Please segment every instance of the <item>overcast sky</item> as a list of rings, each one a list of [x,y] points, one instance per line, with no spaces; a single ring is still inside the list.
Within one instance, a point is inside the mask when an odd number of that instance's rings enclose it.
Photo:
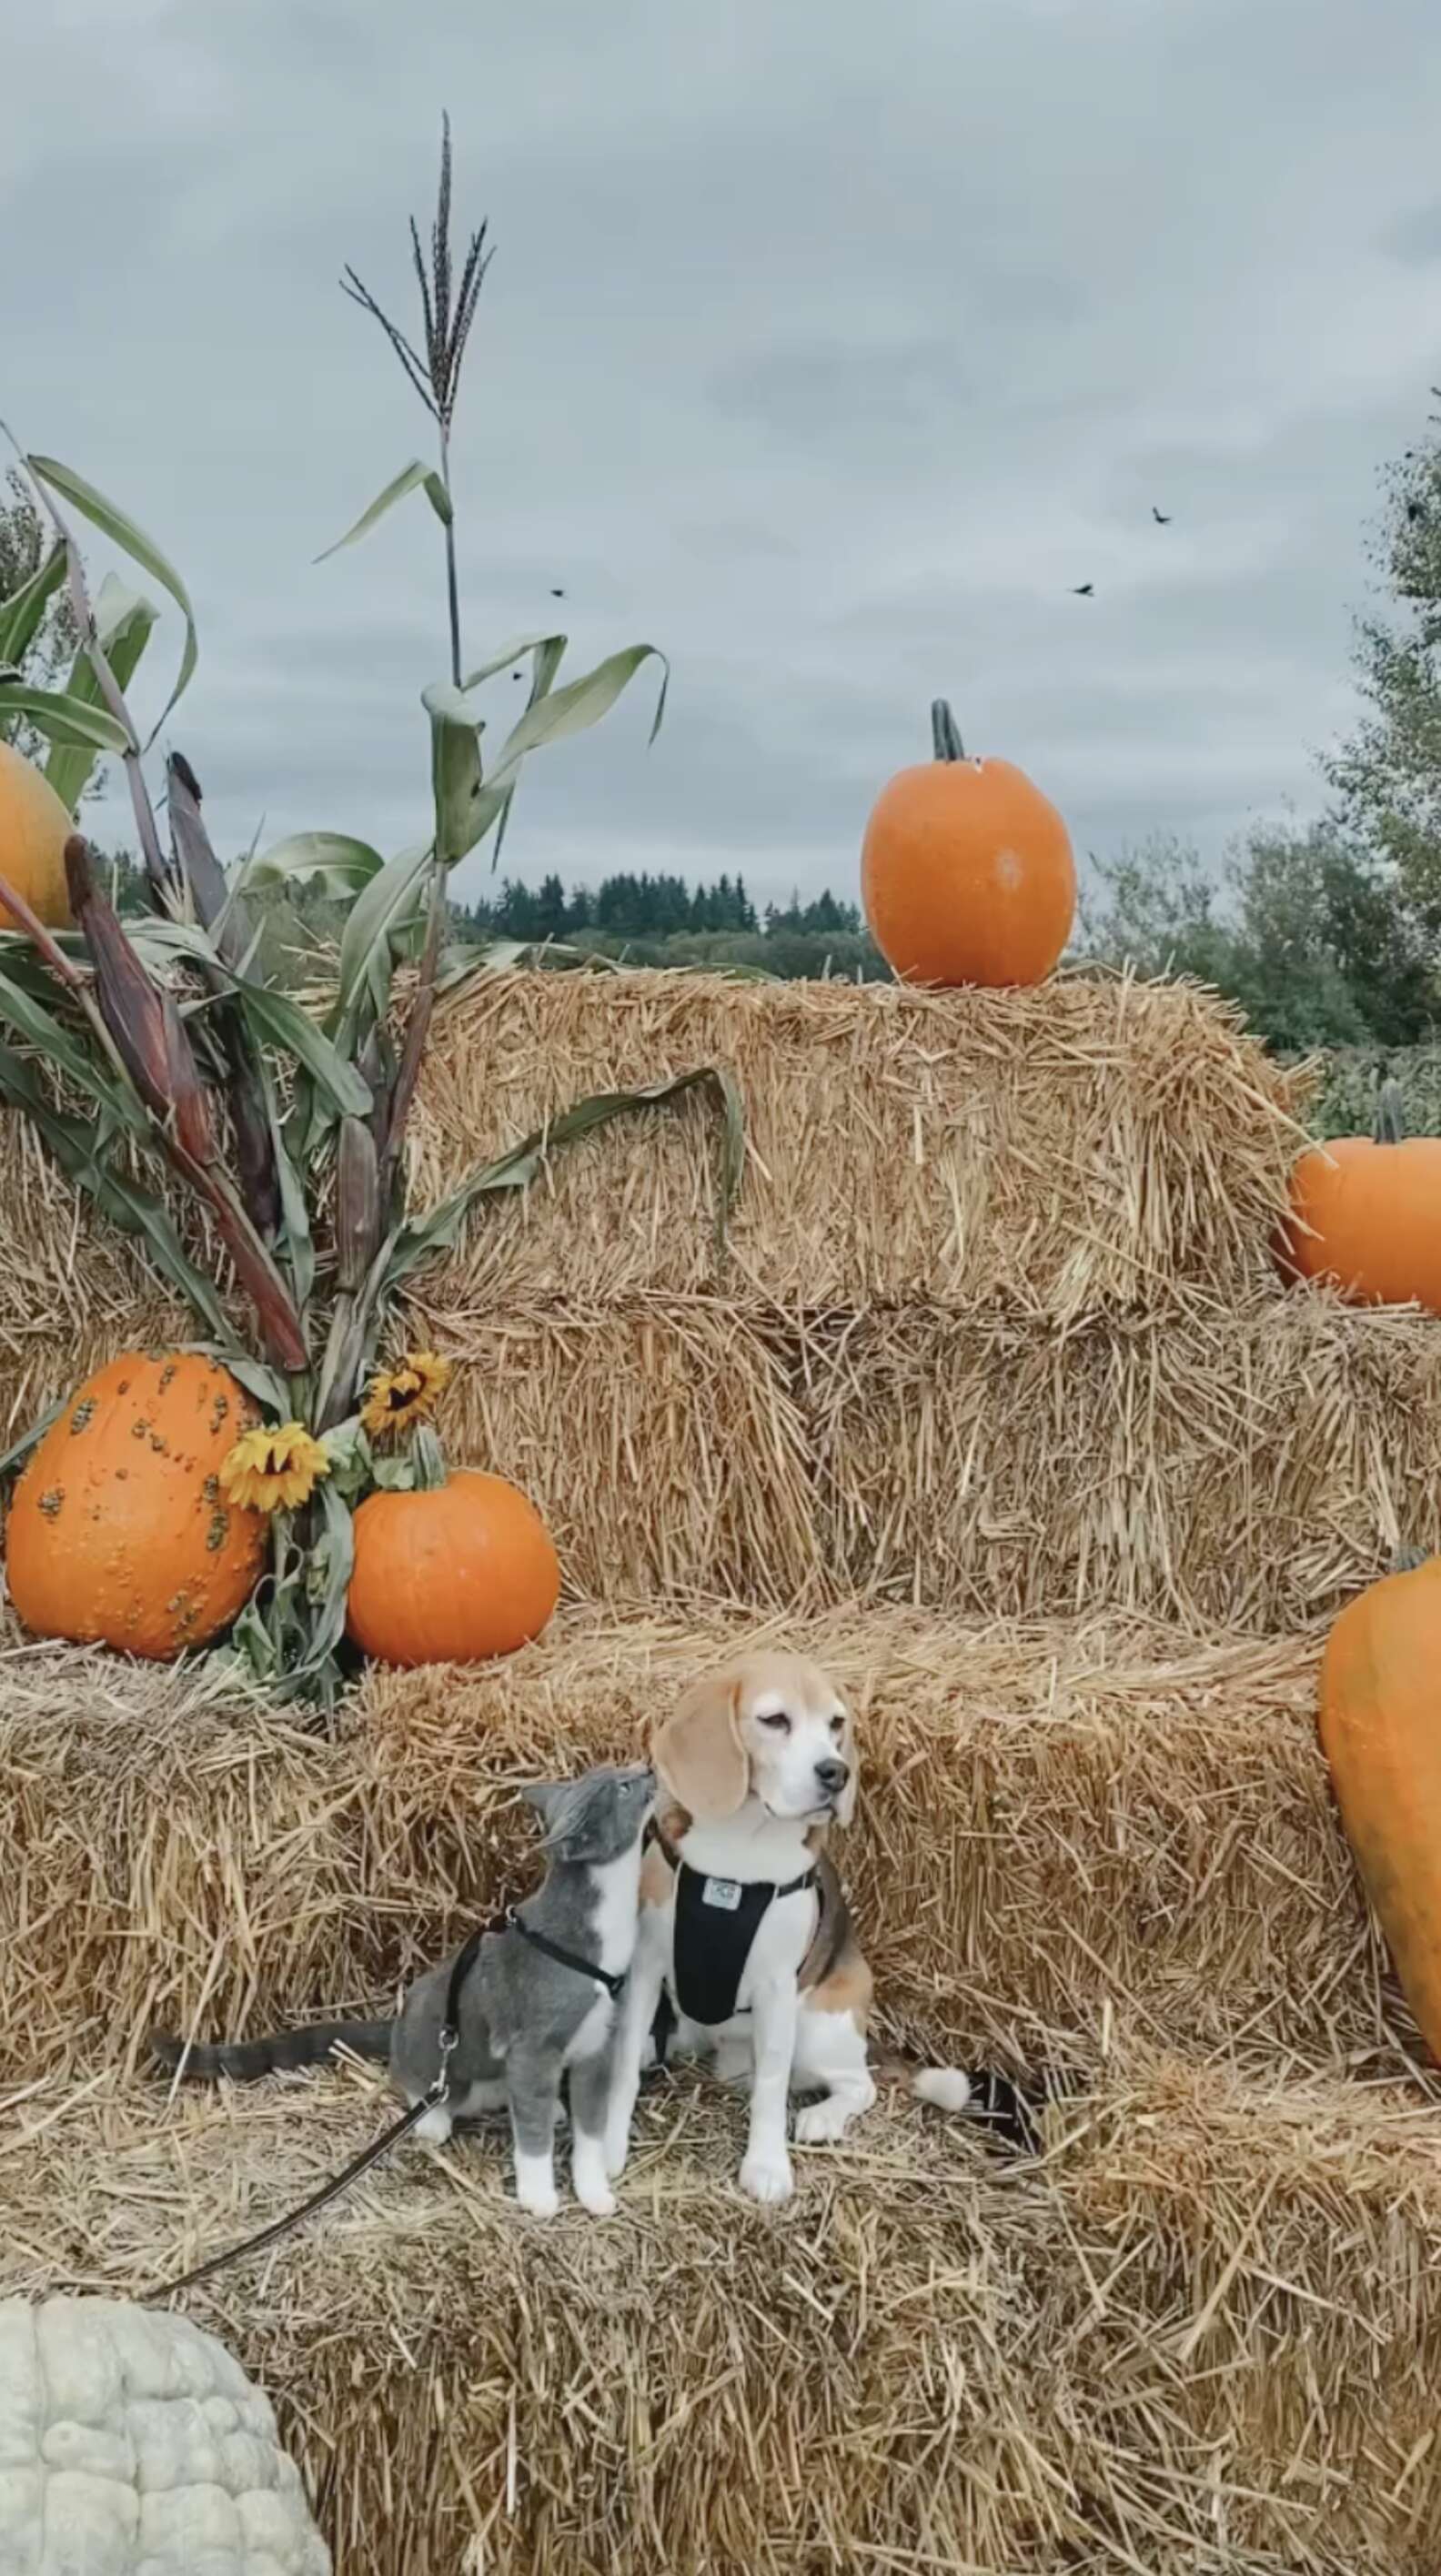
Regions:
[[[743,871],[758,894],[854,882],[860,830],[884,777],[926,749],[931,695],[951,696],[968,746],[1017,758],[1062,806],[1080,851],[1172,829],[1215,851],[1254,814],[1316,807],[1315,751],[1350,720],[1349,645],[1380,466],[1416,435],[1441,375],[1441,14],[1435,0],[615,0],[405,0],[54,0],[6,15],[0,407],[24,442],[69,460],[145,524],[188,578],[201,626],[201,672],[172,729],[200,773],[224,845],[325,824],[393,848],[425,830],[429,752],[417,693],[446,670],[439,528],[414,497],[362,549],[311,563],[428,432],[377,332],[336,289],[347,259],[388,303],[408,303],[406,214],[429,214],[441,106],[456,123],[458,210],[490,218],[495,246],[456,431],[467,656],[547,620],[561,583],[576,669],[626,641],[656,641],[675,665],[669,719],[649,754],[644,680],[598,733],[539,756],[527,771],[506,865],[591,879],[618,865]]]

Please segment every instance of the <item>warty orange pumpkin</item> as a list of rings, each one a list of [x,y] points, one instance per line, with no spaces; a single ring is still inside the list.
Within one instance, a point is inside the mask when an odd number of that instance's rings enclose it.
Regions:
[[[1351,1602],[1332,1626],[1323,1657],[1320,1688],[1320,1733],[1348,1840],[1408,2003],[1431,2053],[1441,2060],[1441,1715],[1436,1677],[1441,1665],[1441,1558],[1431,1557],[1413,1571],[1390,1575]]]
[[[375,1491],[360,1506],[354,1518],[354,1561],[347,1606],[347,1632],[364,1653],[387,1664],[408,1666],[444,1662],[476,1662],[511,1653],[540,1633],[555,1609],[561,1580],[556,1552],[541,1516],[516,1486],[493,1474],[461,1470],[446,1475],[437,1450],[422,1433],[415,1444],[426,1481],[410,1491]]]
[[[1347,1301],[1368,1304],[1416,1303],[1441,1314],[1441,1138],[1405,1138],[1398,1086],[1383,1084],[1373,1136],[1338,1139],[1304,1153],[1291,1173],[1290,1216],[1280,1247],[1281,1266],[1291,1275],[1333,1281]]]
[[[65,843],[74,828],[69,811],[41,771],[11,746],[0,741],[0,873],[46,925],[64,926],[71,918],[64,857]],[[19,929],[6,907],[0,903],[0,929]]]
[[[1005,760],[966,758],[949,706],[939,699],[932,708],[934,760],[902,770],[885,786],[868,820],[862,850],[862,892],[866,916],[877,944],[899,978],[938,986],[1014,987],[1039,984],[1055,968],[1071,933],[1076,905],[1076,875],[1069,836],[1059,812],[1021,770]]]
[[[210,1641],[232,1623],[256,1586],[267,1552],[264,1516],[225,1503],[218,1470],[237,1437],[259,1417],[244,1388],[218,1363],[191,1353],[159,1357],[129,1352],[102,1369],[74,1394],[35,1451],[15,1489],[6,1534],[6,1574],[11,1600],[23,1624],[35,1634],[104,1645],[142,1657],[164,1660]]]

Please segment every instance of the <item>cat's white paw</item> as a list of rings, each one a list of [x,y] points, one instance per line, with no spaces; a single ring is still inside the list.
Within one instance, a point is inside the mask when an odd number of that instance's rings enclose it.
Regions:
[[[536,2218],[550,2218],[556,2215],[559,2204],[550,2157],[530,2157],[518,2155],[516,2161],[516,2197],[521,2207]]]
[[[611,2218],[617,2213],[617,2201],[606,2180],[593,2177],[572,2176],[577,2200],[588,2213],[598,2218]]]
[[[602,2145],[598,2137],[582,2136],[577,2138],[571,2172],[572,2185],[576,2198],[589,2213],[597,2217],[609,2217],[615,2214],[616,2202],[608,2182]]]
[[[417,2123],[412,2133],[415,2139],[424,2143],[442,2145],[448,2141],[452,2133],[453,2123],[452,2114],[446,2103],[437,2103],[431,2107]]]
[[[760,2204],[776,2204],[786,2201],[792,2194],[793,2178],[789,2156],[783,2149],[779,2152],[752,2149],[745,2158],[740,2173],[741,2188]]]
[[[560,2203],[554,2184],[542,2185],[537,2183],[517,2184],[517,2202],[527,2213],[539,2219],[549,2219],[557,2215]]]
[[[629,2151],[629,2126],[624,2129],[607,2130],[604,2144],[603,2157],[604,2170],[607,2177],[612,2180],[618,2179],[625,2170]]]

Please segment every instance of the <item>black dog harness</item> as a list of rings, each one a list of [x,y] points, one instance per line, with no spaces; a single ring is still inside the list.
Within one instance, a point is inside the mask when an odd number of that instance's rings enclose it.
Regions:
[[[672,1986],[674,2010],[703,2027],[714,2028],[739,2015],[738,1990],[761,1922],[774,1900],[821,1884],[815,1863],[787,1883],[741,1882],[700,1873],[684,1861],[653,1821],[647,1835],[662,1851],[676,1878]],[[670,2034],[669,2019],[662,2010],[655,2035],[657,2056],[663,2061]]]

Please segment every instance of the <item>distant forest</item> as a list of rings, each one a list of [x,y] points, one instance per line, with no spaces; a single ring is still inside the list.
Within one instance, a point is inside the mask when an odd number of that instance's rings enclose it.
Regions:
[[[783,978],[834,976],[873,980],[889,973],[865,929],[858,906],[826,891],[806,902],[796,892],[785,906],[772,903],[758,912],[742,877],[723,874],[711,884],[692,887],[677,875],[618,873],[596,888],[566,889],[554,873],[535,888],[505,880],[494,898],[456,909],[461,936],[555,942],[586,952],[652,965],[713,964],[751,965]]]

